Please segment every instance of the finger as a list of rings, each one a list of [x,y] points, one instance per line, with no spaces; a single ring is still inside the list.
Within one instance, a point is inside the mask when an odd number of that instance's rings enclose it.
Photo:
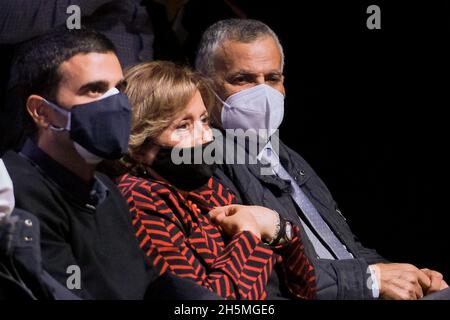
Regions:
[[[442,274],[441,274],[438,272],[430,270],[429,273],[430,278],[431,276],[431,282],[429,290],[428,288],[427,294],[439,291],[441,289],[443,278]]]
[[[439,272],[434,270],[431,270],[427,268],[422,268],[424,269],[420,269],[420,271],[424,272],[429,278],[434,277],[438,278],[443,279],[443,275]]]
[[[441,290],[445,289],[449,287],[447,283],[445,282],[447,281],[442,280],[440,290]]]
[[[428,294],[439,290],[443,276],[438,272],[431,270],[427,268],[422,268],[424,269],[420,269],[430,280],[430,286],[426,292],[426,294]]]
[[[216,207],[209,212],[211,217],[211,215],[216,215],[222,213],[223,213],[226,215],[232,215],[228,212],[232,211],[233,213],[231,214],[234,214],[235,211],[234,207],[236,207],[236,205],[228,205],[226,206]]]
[[[216,216],[220,214],[225,212],[225,211],[224,207],[215,207],[215,208],[209,211],[208,214],[212,220],[215,216]]]
[[[415,300],[419,299],[415,293],[408,290],[400,289],[399,292],[399,294],[402,300]]]
[[[214,211],[209,213],[210,219],[213,224],[218,224],[220,219],[218,218],[225,215],[223,211]]]
[[[391,299],[396,300],[415,300],[417,299],[415,295],[412,295],[410,291],[401,287],[394,287],[388,298],[390,301]]]
[[[421,271],[426,274],[426,275],[430,277],[430,274],[431,270],[427,268],[423,268],[419,270]]]
[[[431,278],[421,270],[419,270],[415,273],[417,274],[418,281],[423,290],[423,291],[427,291],[430,288],[431,284]]]
[[[418,283],[418,282],[413,280],[414,276],[409,276],[405,278],[399,278],[392,280],[392,284],[395,289],[392,290],[403,300],[415,300],[419,298],[423,297],[423,293],[422,288]]]
[[[415,297],[413,298],[417,299],[420,299],[424,297],[424,292],[426,292],[421,286],[419,283],[416,283],[414,286],[415,289],[414,294],[415,292]]]
[[[229,216],[233,215],[239,211],[239,209],[243,206],[237,205],[228,205],[230,206],[225,206],[227,207],[226,210],[226,215]]]
[[[222,212],[220,213],[214,217],[214,223],[218,225],[222,225],[226,219],[227,217],[225,213],[226,212]]]

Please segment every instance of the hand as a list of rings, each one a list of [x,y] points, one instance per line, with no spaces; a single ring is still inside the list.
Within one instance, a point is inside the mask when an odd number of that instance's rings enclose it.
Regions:
[[[259,232],[262,238],[266,242],[270,242],[276,236],[277,226],[280,222],[280,218],[278,214],[273,210],[264,207],[258,206],[228,205],[230,206],[226,206],[214,209],[214,210],[218,209],[224,212],[226,216],[230,216],[235,214],[239,212],[245,212],[252,215],[256,221]]]
[[[227,235],[232,236],[240,232],[247,231],[251,232],[261,240],[261,233],[259,229],[259,226],[254,216],[250,212],[249,210],[244,210],[245,206],[230,205],[230,206],[217,207],[209,212],[210,217],[212,222],[213,223],[221,227],[222,231],[226,233]]]
[[[380,295],[383,299],[406,300],[414,300],[422,298],[424,296],[424,292],[428,291],[432,284],[429,276],[428,276],[422,271],[410,264],[387,263],[389,264],[380,263],[372,265],[379,281]]]
[[[447,283],[443,280],[443,275],[440,273],[436,271],[425,268],[420,270],[428,276],[431,281],[430,287],[425,291],[425,295],[427,295],[444,289],[448,287]]]

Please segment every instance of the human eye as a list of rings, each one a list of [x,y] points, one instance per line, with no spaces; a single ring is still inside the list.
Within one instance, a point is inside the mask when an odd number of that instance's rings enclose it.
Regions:
[[[94,98],[99,97],[104,94],[107,90],[107,87],[104,85],[100,83],[93,83],[95,84],[90,84],[83,87],[80,91],[80,95],[88,96],[89,97]]]
[[[266,79],[267,82],[277,83],[281,81],[282,79],[282,75],[280,74],[271,74],[267,76]]]
[[[206,114],[202,116],[201,120],[203,124],[208,124],[209,126],[210,120],[210,116],[207,114]]]
[[[182,131],[189,130],[190,126],[190,125],[189,121],[181,121],[181,122],[177,124],[175,128],[176,128],[176,130]]]
[[[242,74],[238,74],[238,75],[231,77],[230,83],[234,85],[241,85],[245,84],[253,82],[252,81],[252,77],[249,75]]]

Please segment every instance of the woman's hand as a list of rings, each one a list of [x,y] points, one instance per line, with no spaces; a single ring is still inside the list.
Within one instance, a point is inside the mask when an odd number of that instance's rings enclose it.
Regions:
[[[277,226],[279,223],[279,216],[275,211],[259,206],[230,205],[228,206],[218,207],[210,211],[209,214],[213,223],[220,225],[225,232],[230,235],[233,235],[238,232],[246,230],[251,231],[259,238],[264,240],[265,242],[269,242],[276,236]]]

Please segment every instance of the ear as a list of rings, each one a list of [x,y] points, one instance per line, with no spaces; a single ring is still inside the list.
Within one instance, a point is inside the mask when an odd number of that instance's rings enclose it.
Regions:
[[[139,157],[138,161],[144,163],[148,165],[151,165],[153,162],[160,149],[159,146],[158,146],[154,144],[150,144],[150,145],[144,147],[141,153],[138,157]]]
[[[35,95],[30,95],[27,100],[26,107],[29,114],[39,128],[48,128],[49,124],[49,119],[51,111],[47,104],[41,96]]]
[[[223,129],[222,121],[221,118],[221,114],[223,106],[222,102],[220,101],[215,97],[215,101],[213,105],[210,110],[210,116],[211,126],[214,128]]]

